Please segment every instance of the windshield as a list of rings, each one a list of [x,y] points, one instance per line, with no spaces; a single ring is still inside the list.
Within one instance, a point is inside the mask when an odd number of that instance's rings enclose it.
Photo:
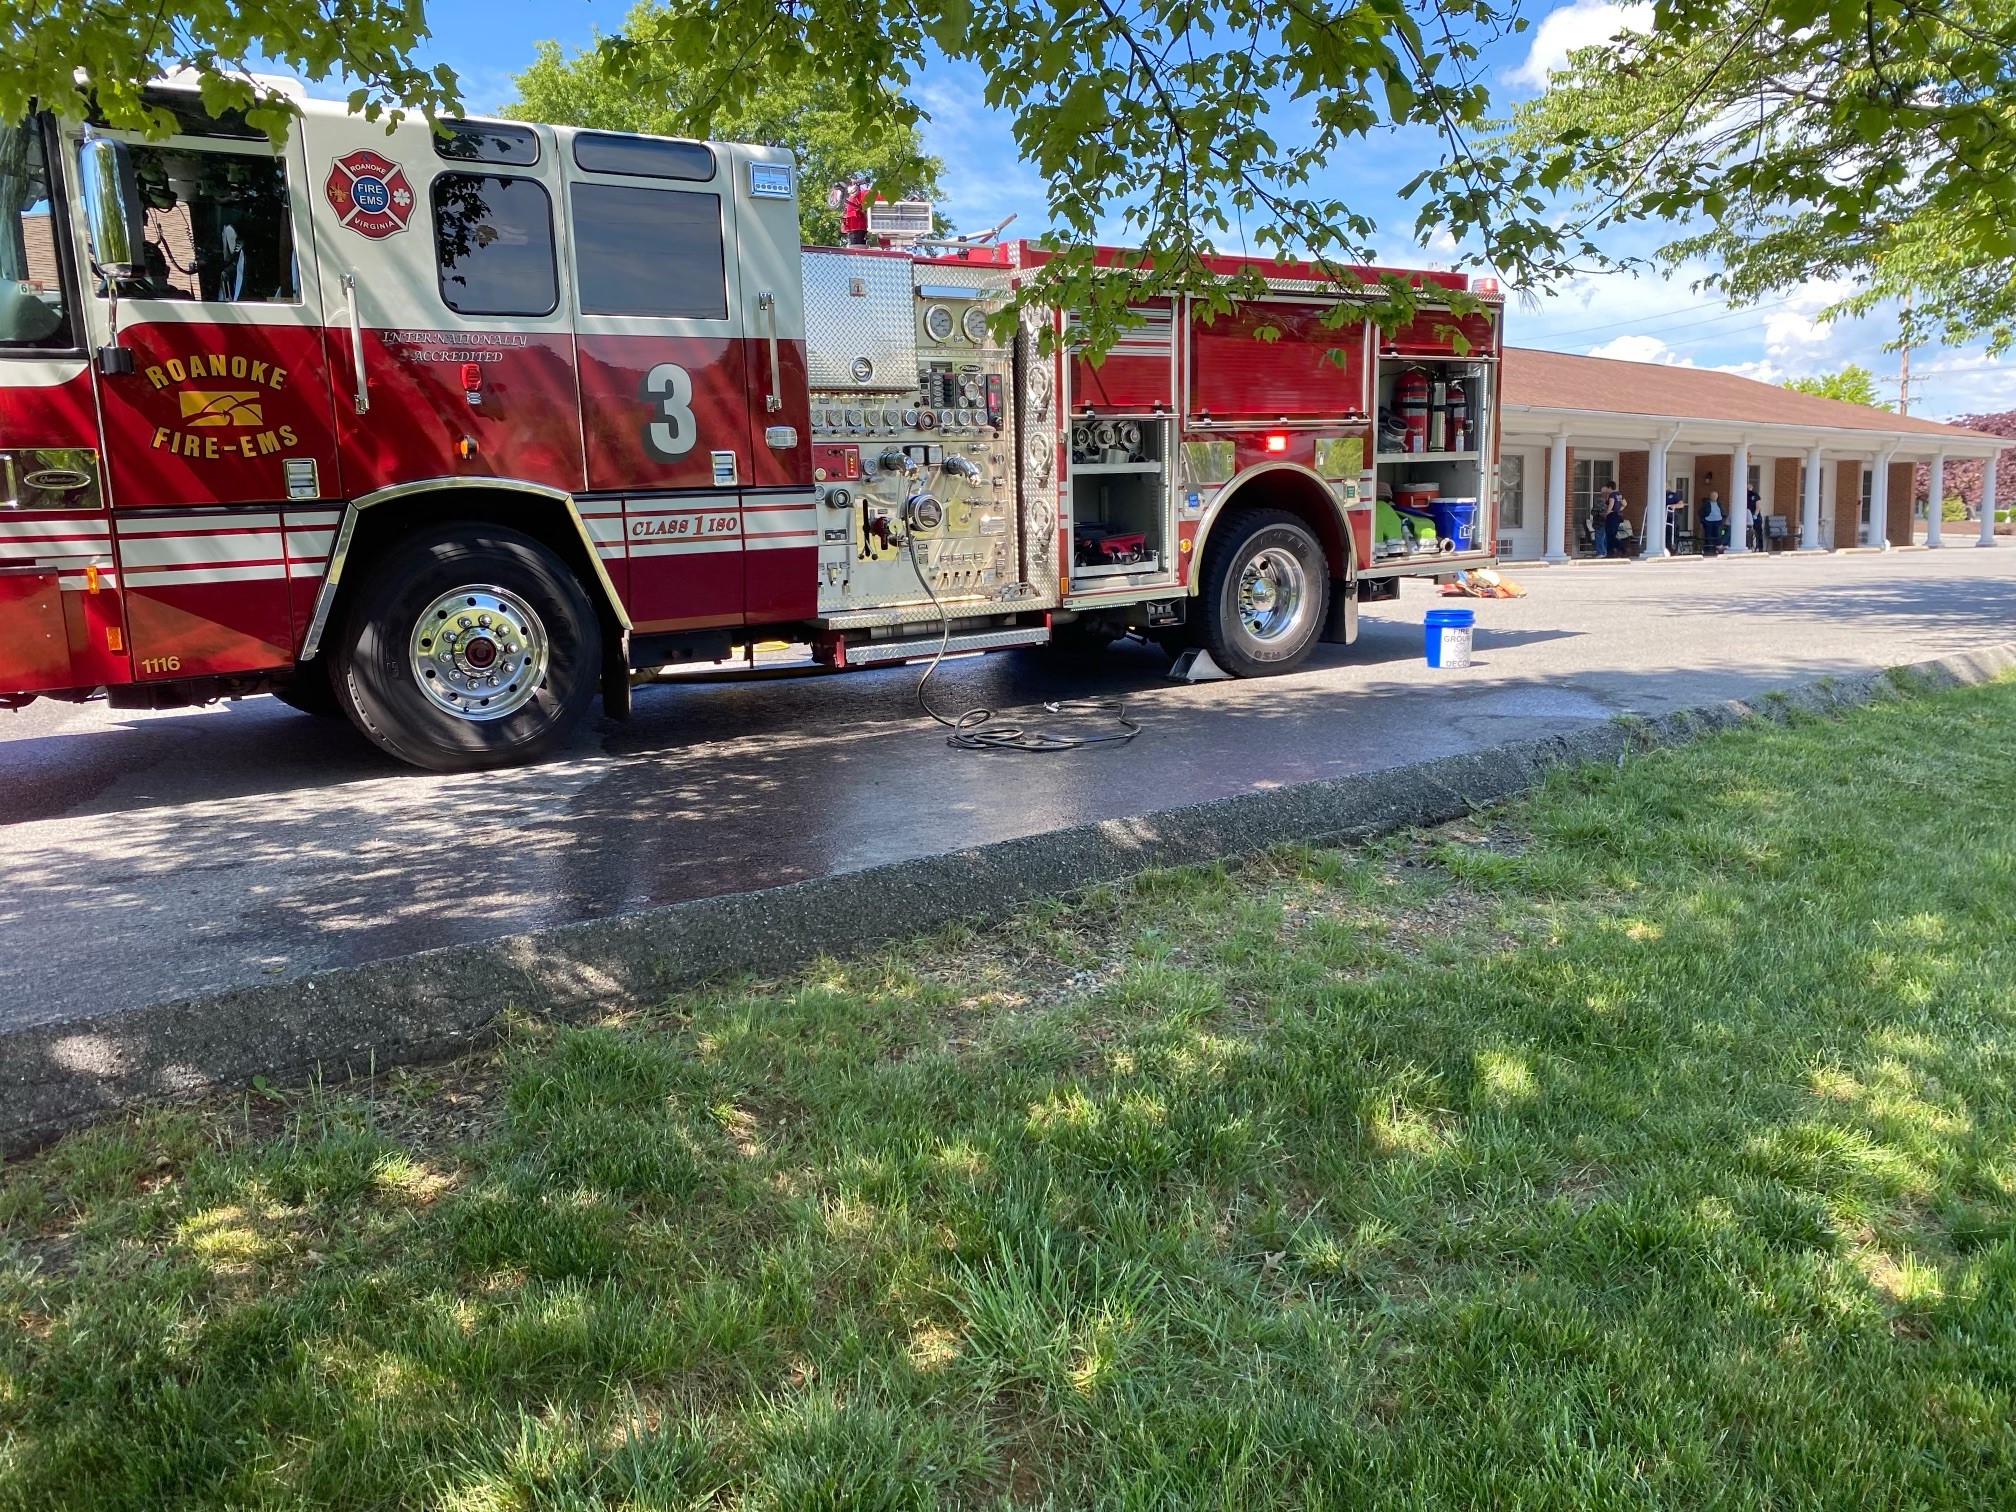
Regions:
[[[60,240],[45,159],[47,136],[41,121],[33,118],[22,124],[0,126],[0,352],[72,348],[73,344],[61,277]]]

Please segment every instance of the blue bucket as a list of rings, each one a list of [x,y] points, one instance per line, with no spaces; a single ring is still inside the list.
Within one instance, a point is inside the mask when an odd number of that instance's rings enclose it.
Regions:
[[[1430,501],[1429,506],[1438,540],[1451,542],[1455,551],[1470,551],[1478,549],[1478,505],[1474,498],[1438,498]]]
[[[1426,663],[1432,668],[1459,668],[1471,665],[1474,612],[1468,609],[1436,609],[1428,612],[1424,621]]]

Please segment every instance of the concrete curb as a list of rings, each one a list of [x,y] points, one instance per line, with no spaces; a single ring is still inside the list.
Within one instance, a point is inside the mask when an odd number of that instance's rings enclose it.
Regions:
[[[2016,645],[2001,645],[1899,669],[1806,683],[1759,698],[1678,711],[1653,721],[1611,720],[1560,735],[1361,775],[1247,794],[752,892],[691,901],[612,919],[575,924],[113,1014],[0,1033],[0,1154],[17,1154],[121,1105],[238,1088],[259,1074],[287,1083],[320,1074],[332,1083],[396,1063],[443,1057],[481,1043],[507,1007],[568,1019],[733,972],[784,972],[822,953],[849,954],[958,920],[996,920],[1026,901],[1165,866],[1257,852],[1284,842],[1348,841],[1449,819],[1518,794],[1559,765],[1621,756],[1794,711],[1827,712],[1870,701],[1905,680],[1924,688],[1978,684],[2016,667]]]

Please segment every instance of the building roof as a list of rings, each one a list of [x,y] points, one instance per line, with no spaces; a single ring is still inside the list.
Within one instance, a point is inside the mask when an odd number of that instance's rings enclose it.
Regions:
[[[1716,370],[1567,354],[1507,346],[1503,352],[1502,400],[1505,405],[1541,409],[1728,421],[1759,424],[1993,440],[1984,433],[1957,426],[1807,394]]]

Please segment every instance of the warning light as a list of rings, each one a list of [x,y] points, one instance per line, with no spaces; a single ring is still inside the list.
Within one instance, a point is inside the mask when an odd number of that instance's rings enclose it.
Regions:
[[[1474,286],[1474,291],[1480,294],[1494,295],[1500,292],[1499,282],[1496,278],[1484,277],[1476,280]]]
[[[1288,444],[1288,437],[1282,433],[1269,433],[1265,439],[1265,451],[1270,454],[1281,454],[1286,452]]]
[[[480,391],[482,384],[482,374],[480,365],[473,363],[465,363],[460,366],[461,383],[465,391]]]

